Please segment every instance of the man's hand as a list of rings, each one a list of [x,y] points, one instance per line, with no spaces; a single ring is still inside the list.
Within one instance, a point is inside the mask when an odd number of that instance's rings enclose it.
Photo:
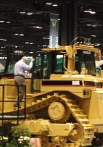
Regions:
[[[35,60],[35,58],[32,58],[32,62],[36,61]]]

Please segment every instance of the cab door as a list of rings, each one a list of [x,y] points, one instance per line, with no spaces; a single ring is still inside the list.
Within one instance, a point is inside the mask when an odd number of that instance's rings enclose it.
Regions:
[[[45,52],[40,51],[42,52],[38,52],[34,55],[35,61],[32,71],[32,86],[31,84],[32,91],[36,91],[40,90],[41,82],[42,79],[49,79],[51,69],[50,71],[51,68],[50,63],[50,58],[51,58],[49,53]]]

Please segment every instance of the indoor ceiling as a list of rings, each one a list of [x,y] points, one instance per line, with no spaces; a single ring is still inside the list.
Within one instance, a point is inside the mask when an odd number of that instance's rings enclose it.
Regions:
[[[50,14],[52,13],[57,14],[59,15],[61,8],[63,4],[76,3],[77,7],[77,36],[84,37],[85,37],[94,44],[102,49],[103,49],[103,0],[0,0],[0,56],[2,56],[7,53],[7,51],[13,52],[13,51],[17,50],[21,50],[26,53],[28,54],[32,54],[32,52],[39,50],[44,47],[48,47],[49,45],[49,41],[50,21]]]

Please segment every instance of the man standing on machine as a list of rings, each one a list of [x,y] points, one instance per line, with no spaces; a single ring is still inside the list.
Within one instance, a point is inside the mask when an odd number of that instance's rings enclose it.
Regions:
[[[20,102],[21,102],[24,97],[25,99],[25,73],[26,71],[30,71],[33,65],[34,58],[32,58],[30,63],[28,66],[28,61],[29,61],[28,57],[24,56],[17,62],[16,63],[14,67],[14,78],[16,86],[17,86],[18,96],[17,102],[14,104],[14,107],[20,107]]]

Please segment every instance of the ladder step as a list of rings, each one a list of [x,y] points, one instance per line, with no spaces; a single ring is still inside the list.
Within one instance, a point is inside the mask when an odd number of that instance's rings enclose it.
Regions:
[[[82,146],[91,146],[93,144],[91,143],[87,143],[83,144],[82,142]]]
[[[42,98],[42,100],[46,100],[48,98]]]
[[[85,135],[85,139],[90,140],[90,138],[93,139],[94,137],[93,131],[91,134],[83,134]]]
[[[87,127],[87,129],[90,128],[94,128],[92,125],[88,124],[83,124],[83,128],[84,126],[86,130]]]
[[[77,119],[81,122],[89,122],[89,120],[87,119]]]
[[[83,114],[74,114],[79,118],[87,118],[87,116]]]
[[[74,109],[73,107],[72,111],[77,112],[83,112],[83,110],[79,109]]]
[[[41,100],[37,100],[36,103],[42,102],[41,101]]]
[[[72,104],[74,101],[71,99],[69,99],[65,97],[63,99],[65,100],[66,99],[68,103]]]
[[[35,105],[36,103],[37,102],[32,102],[32,105]]]

